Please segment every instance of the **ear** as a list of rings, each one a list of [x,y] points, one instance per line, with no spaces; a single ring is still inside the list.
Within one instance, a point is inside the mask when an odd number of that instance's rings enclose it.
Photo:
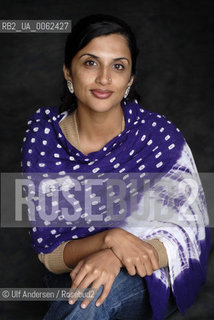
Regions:
[[[133,74],[130,78],[129,83],[128,81],[128,86],[130,86],[130,88],[133,83],[134,79],[134,75]]]
[[[64,63],[63,65],[63,69],[64,77],[67,81],[68,80],[72,81],[71,75],[69,70],[65,65]]]

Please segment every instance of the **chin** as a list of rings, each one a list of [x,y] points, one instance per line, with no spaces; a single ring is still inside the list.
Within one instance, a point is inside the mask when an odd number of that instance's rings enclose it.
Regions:
[[[93,111],[102,112],[106,112],[112,109],[113,108],[121,105],[121,100],[113,101],[111,101],[107,99],[95,99],[97,100],[92,102],[94,103],[91,103],[91,109],[95,110]]]

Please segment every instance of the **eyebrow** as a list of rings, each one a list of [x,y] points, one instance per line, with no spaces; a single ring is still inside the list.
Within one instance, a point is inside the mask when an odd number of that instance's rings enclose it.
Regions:
[[[81,55],[80,58],[81,58],[86,55],[87,55],[95,59],[99,59],[97,60],[101,59],[97,56],[89,53],[85,53]],[[129,64],[129,60],[125,57],[117,57],[119,58],[114,58],[113,61],[124,60],[126,60]]]

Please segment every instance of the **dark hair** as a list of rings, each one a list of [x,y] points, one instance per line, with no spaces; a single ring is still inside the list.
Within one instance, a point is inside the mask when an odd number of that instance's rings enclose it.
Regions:
[[[126,38],[128,46],[130,50],[132,61],[132,67],[131,74],[134,75],[136,70],[136,63],[138,52],[135,36],[130,27],[122,20],[113,16],[100,14],[91,15],[81,19],[73,28],[71,33],[68,35],[65,46],[65,54],[64,63],[68,70],[71,70],[71,66],[72,60],[77,53],[79,51],[83,48],[93,39],[100,36],[114,34],[121,34]],[[62,103],[60,106],[60,112],[67,110],[73,110],[77,107],[75,95],[70,93],[67,87],[66,79],[64,82],[64,91],[61,97]],[[139,95],[132,89],[129,94],[128,98],[126,100],[140,99]]]

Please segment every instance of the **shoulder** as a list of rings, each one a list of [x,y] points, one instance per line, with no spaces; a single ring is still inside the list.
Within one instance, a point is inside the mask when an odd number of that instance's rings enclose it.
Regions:
[[[173,122],[167,119],[164,115],[144,109],[143,107],[138,104],[134,104],[136,105],[132,105],[130,110],[127,110],[128,117],[127,121],[130,119],[129,129],[130,127],[130,138],[129,138],[131,146],[135,143],[137,150],[142,153],[144,159],[147,163],[147,168],[152,172],[157,169],[158,170],[168,170],[179,158],[186,143],[185,139],[180,131]]]
[[[56,107],[42,107],[38,109],[30,116],[30,117],[27,122],[27,123],[29,127],[32,123],[41,123],[53,121],[57,119],[58,113],[58,108]]]
[[[23,165],[32,163],[38,161],[39,157],[49,154],[50,150],[54,149],[60,136],[60,130],[58,122],[63,118],[63,114],[58,115],[58,107],[43,107],[34,112],[31,116],[27,121],[27,129],[23,140],[22,149],[22,159]]]
[[[150,126],[153,130],[157,130],[157,129],[162,133],[165,131],[174,131],[178,133],[180,135],[181,133],[179,129],[177,127],[171,120],[167,119],[165,115],[147,110],[140,106],[139,106],[138,110],[138,114],[143,121],[141,122],[147,124],[147,126]]]
[[[165,115],[145,110],[145,119],[146,117],[145,124],[146,132],[148,132],[150,137],[149,138],[166,153],[168,154],[172,152],[173,153],[173,157],[176,157],[181,154],[181,152],[183,148],[186,143],[186,141],[182,133],[179,129],[172,121],[167,119]]]
[[[162,140],[167,141],[171,139],[179,141],[183,143],[185,139],[184,138],[181,131],[179,129],[172,121],[168,119],[162,114],[150,111],[146,109],[135,101],[127,106],[128,110],[129,117],[132,118],[130,122],[138,127],[142,133],[146,134],[147,136],[156,140],[158,139]]]
[[[52,131],[55,131],[57,127],[60,120],[64,117],[66,112],[59,114],[58,113],[58,108],[56,107],[43,107],[38,109],[31,115],[27,121],[27,127],[26,134],[24,140],[24,141],[29,137],[34,137],[35,135],[38,137],[43,135],[44,134],[48,134]]]

